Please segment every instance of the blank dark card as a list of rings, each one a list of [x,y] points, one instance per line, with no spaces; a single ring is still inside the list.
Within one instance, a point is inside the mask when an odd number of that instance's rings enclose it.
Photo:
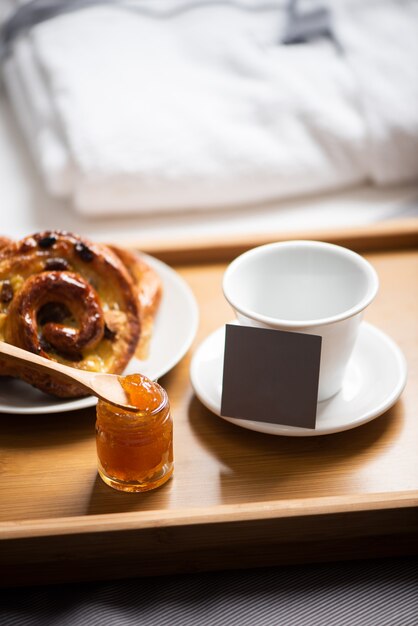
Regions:
[[[315,429],[321,347],[321,336],[228,324],[226,325],[221,416]]]

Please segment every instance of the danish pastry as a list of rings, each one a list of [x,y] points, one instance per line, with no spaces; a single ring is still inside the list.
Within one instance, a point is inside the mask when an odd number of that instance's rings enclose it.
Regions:
[[[152,268],[142,259],[128,250],[120,248],[112,245],[111,248],[123,262],[137,288],[137,292],[141,322],[141,333],[138,345],[136,351],[136,355],[139,359],[146,360],[149,350],[149,344],[152,337],[154,322],[160,303],[162,295],[162,283],[160,278],[153,268]]]
[[[161,282],[153,270],[144,264],[133,254],[97,243],[93,243],[77,235],[61,231],[48,231],[27,237],[18,242],[6,242],[0,249],[0,339],[45,357],[80,369],[112,373],[121,373],[135,352],[142,332],[142,318],[155,315],[161,293]],[[0,360],[0,374],[17,377],[48,393],[61,397],[83,396],[76,384],[65,383],[57,377],[44,374]],[[145,293],[152,298],[147,306]]]

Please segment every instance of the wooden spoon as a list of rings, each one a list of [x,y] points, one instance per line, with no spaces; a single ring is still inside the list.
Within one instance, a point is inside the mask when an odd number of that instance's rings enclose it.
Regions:
[[[130,405],[126,394],[120,383],[118,375],[98,373],[73,368],[45,358],[4,342],[0,342],[0,354],[5,358],[12,361],[24,363],[26,367],[32,368],[36,370],[42,370],[48,373],[57,373],[64,379],[69,382],[76,382],[83,389],[93,395],[105,401],[129,410],[137,410],[134,406]]]

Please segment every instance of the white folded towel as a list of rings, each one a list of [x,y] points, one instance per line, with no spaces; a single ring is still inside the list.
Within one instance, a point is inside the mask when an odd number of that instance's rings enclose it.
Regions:
[[[414,2],[343,0],[329,3],[342,53],[328,40],[288,46],[279,45],[287,22],[283,3],[237,2],[138,2],[135,11],[119,5],[87,8],[43,22],[16,40],[3,66],[7,87],[50,193],[70,196],[77,211],[89,216],[207,208],[288,197],[346,187],[369,180],[382,185],[418,179],[418,5]],[[172,10],[190,4],[186,10]]]

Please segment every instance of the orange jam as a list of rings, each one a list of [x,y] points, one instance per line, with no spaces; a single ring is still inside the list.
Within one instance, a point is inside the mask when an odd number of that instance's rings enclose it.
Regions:
[[[130,404],[136,407],[136,410],[126,410],[106,402],[99,400],[97,407],[96,440],[99,465],[99,473],[104,482],[114,488],[124,491],[144,491],[156,488],[166,482],[173,473],[173,426],[168,398],[164,389],[141,374],[135,374],[120,378],[120,382],[126,393]]]

